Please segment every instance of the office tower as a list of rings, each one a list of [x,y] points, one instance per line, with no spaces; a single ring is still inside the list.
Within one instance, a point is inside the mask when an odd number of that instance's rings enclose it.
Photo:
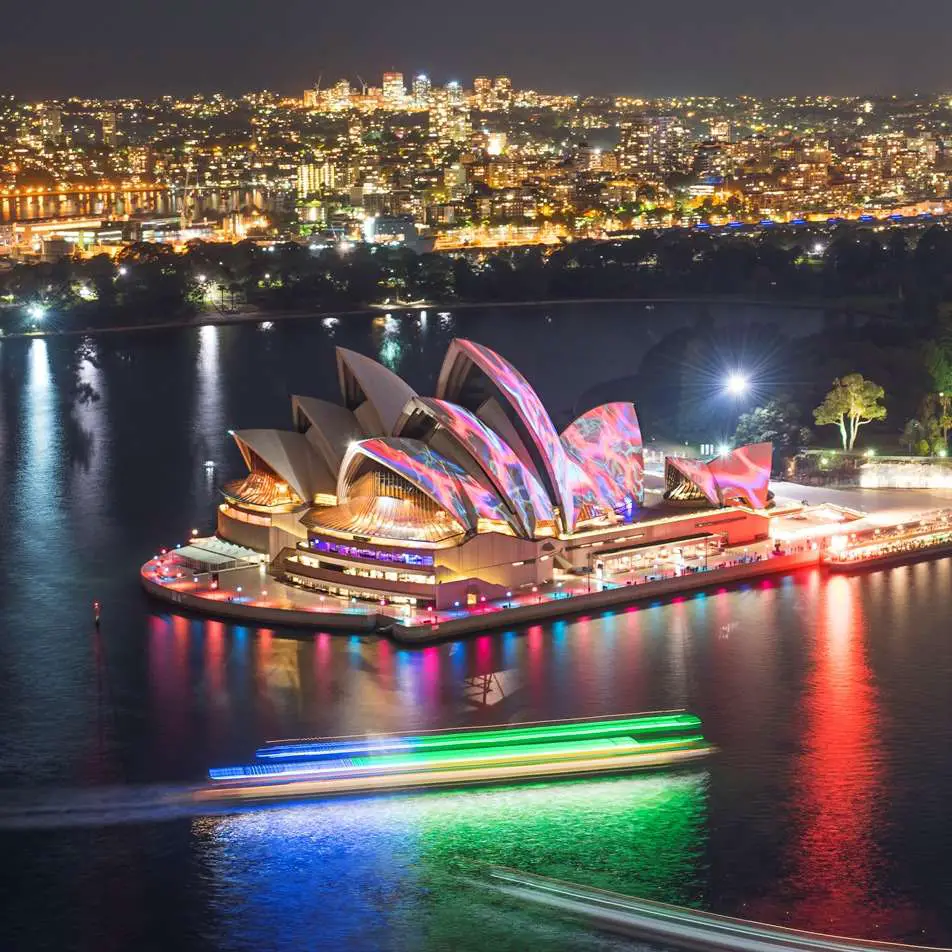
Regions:
[[[348,80],[342,79],[335,84],[328,93],[328,103],[331,108],[337,110],[348,109],[351,105],[351,88]]]
[[[461,84],[457,81],[452,81],[447,83],[445,88],[448,102],[455,107],[463,104],[463,90]]]
[[[40,136],[44,142],[51,142],[55,144],[60,144],[63,138],[62,127],[62,112],[58,107],[47,105],[42,105],[39,110]]]
[[[100,116],[101,125],[102,141],[104,145],[110,148],[114,148],[117,144],[117,115],[115,111],[106,111]]]
[[[492,89],[493,97],[496,107],[502,110],[507,110],[511,107],[512,101],[512,84],[510,78],[503,76],[494,79]]]
[[[467,142],[470,132],[469,111],[464,100],[462,88],[458,82],[451,82],[441,89],[433,91],[429,115],[430,135],[444,146],[452,144],[458,145]]]
[[[473,89],[473,103],[475,107],[480,110],[486,111],[492,108],[493,103],[492,82],[488,77],[480,77],[474,78]]]
[[[399,72],[384,72],[382,79],[382,93],[384,106],[389,109],[401,109],[405,104],[406,93],[403,74]]]
[[[431,83],[429,77],[425,74],[420,73],[413,79],[412,88],[412,97],[414,106],[418,108],[428,108],[431,91]]]

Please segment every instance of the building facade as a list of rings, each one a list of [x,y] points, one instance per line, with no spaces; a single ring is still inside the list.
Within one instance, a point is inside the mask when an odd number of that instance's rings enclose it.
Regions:
[[[344,348],[336,351],[341,404],[304,396],[292,397],[293,430],[243,430],[232,434],[247,467],[247,475],[224,486],[217,531],[225,540],[268,553],[273,574],[282,581],[336,597],[443,608],[501,598],[514,591],[551,582],[557,572],[599,572],[607,557],[633,560],[637,549],[680,538],[744,541],[766,536],[768,518],[756,505],[767,498],[736,494],[700,499],[691,512],[645,508],[642,438],[634,405],[622,401],[594,407],[559,434],[531,385],[504,357],[476,342],[457,339],[450,344],[433,398],[418,395],[406,382],[372,359]],[[762,467],[764,456],[760,449],[742,463]],[[718,472],[734,472],[726,459]]]

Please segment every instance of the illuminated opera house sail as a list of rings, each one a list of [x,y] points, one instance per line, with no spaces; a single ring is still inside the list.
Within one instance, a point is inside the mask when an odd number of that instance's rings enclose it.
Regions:
[[[336,596],[442,606],[500,597],[513,589],[551,581],[554,572],[591,568],[591,549],[597,545],[634,546],[660,537],[644,510],[644,470],[641,432],[634,405],[618,401],[589,410],[559,434],[531,384],[505,359],[482,344],[460,339],[452,341],[441,369],[435,397],[420,396],[396,374],[370,358],[340,347],[336,354],[341,403],[304,396],[292,397],[292,430],[241,430],[233,433],[248,474],[225,485],[217,523],[220,537],[270,554],[273,573],[286,582]],[[750,497],[711,501],[712,505],[755,505],[761,500]]]

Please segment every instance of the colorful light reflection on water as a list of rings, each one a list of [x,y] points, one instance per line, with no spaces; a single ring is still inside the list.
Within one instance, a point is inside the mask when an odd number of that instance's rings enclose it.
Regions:
[[[409,949],[564,948],[567,941],[577,948],[597,948],[614,944],[556,919],[547,921],[517,908],[497,909],[497,900],[469,884],[489,864],[505,865],[689,904],[699,902],[706,819],[706,773],[683,774],[331,803],[194,821],[193,830],[198,858],[213,885],[212,910],[225,929],[228,948],[294,947],[296,942],[317,941],[320,945]]]
[[[262,741],[277,737],[416,730],[681,707],[696,711],[720,753],[710,761],[692,828],[633,864],[626,819],[611,824],[590,853],[544,807],[569,794],[491,792],[437,797],[335,806],[339,837],[317,823],[312,863],[304,830],[293,835],[270,814],[227,821],[153,823],[103,829],[6,833],[0,909],[8,942],[20,949],[169,949],[250,948],[303,948],[313,933],[292,931],[294,915],[308,925],[346,915],[358,947],[386,947],[382,916],[405,947],[452,947],[455,934],[522,935],[534,918],[496,906],[439,905],[438,884],[485,849],[524,850],[507,858],[565,878],[612,877],[610,885],[742,915],[758,912],[784,922],[939,945],[952,944],[948,808],[952,761],[946,734],[952,651],[948,620],[952,559],[924,563],[832,582],[810,573],[761,585],[498,633],[415,652],[375,639],[318,632],[301,637],[167,614],[143,598],[135,568],[156,550],[210,528],[219,484],[241,467],[225,428],[283,425],[289,392],[334,398],[333,344],[379,355],[371,321],[354,316],[329,329],[319,321],[288,321],[262,336],[254,326],[132,336],[110,335],[96,340],[95,363],[80,360],[78,339],[0,342],[0,595],[3,621],[0,642],[0,787],[17,788],[198,780],[211,765],[244,762]],[[548,407],[570,406],[563,355],[572,353],[579,389],[631,372],[647,339],[632,333],[631,309],[604,306],[596,323],[588,306],[560,311],[559,335],[532,308],[521,311],[516,337],[510,312],[461,311],[450,326],[400,316],[401,371],[420,392],[430,393],[450,337],[458,333],[504,352],[529,374]],[[78,405],[67,395],[78,362],[80,379],[101,393],[96,403]],[[585,817],[585,793],[563,807],[570,821]],[[105,605],[100,637],[91,630],[92,599]],[[622,810],[594,797],[591,811],[621,816]],[[255,900],[260,885],[286,915]],[[257,914],[275,930],[271,942],[254,921]],[[536,810],[552,821],[532,826]],[[578,947],[575,932],[560,947]]]

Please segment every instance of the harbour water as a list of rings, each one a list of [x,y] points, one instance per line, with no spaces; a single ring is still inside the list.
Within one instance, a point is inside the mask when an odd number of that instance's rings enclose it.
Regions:
[[[0,341],[0,799],[100,785],[195,782],[211,766],[245,761],[269,738],[434,728],[684,707],[699,714],[718,753],[704,768],[604,780],[313,804],[225,817],[161,820],[106,827],[2,830],[0,906],[5,938],[16,949],[295,949],[345,946],[358,949],[617,948],[623,943],[513,905],[472,884],[490,862],[651,898],[824,931],[940,945],[952,944],[952,831],[946,817],[952,770],[947,689],[952,669],[948,611],[952,559],[938,560],[852,577],[805,573],[733,590],[499,633],[411,652],[377,638],[247,628],[175,615],[140,593],[136,569],[154,550],[211,527],[218,484],[242,468],[227,429],[290,424],[289,394],[335,395],[334,344],[356,348],[391,365],[423,393],[431,393],[442,354],[452,336],[472,336],[512,358],[564,426],[584,391],[606,380],[629,377],[660,333],[699,319],[696,307],[606,305],[310,320],[101,337]],[[92,627],[92,600],[104,604],[101,632]],[[99,399],[81,402],[77,384],[89,384]],[[731,320],[762,319],[748,308]]]

